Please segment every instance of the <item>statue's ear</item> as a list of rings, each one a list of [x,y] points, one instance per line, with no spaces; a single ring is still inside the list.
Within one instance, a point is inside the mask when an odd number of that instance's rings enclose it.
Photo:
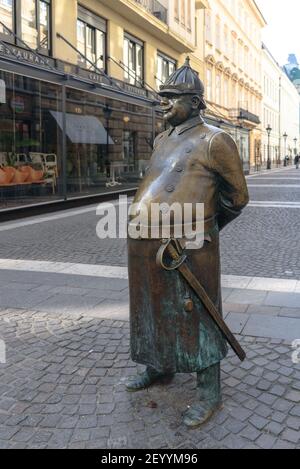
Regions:
[[[194,95],[192,98],[192,107],[194,110],[199,109],[201,101],[200,97],[198,95]]]

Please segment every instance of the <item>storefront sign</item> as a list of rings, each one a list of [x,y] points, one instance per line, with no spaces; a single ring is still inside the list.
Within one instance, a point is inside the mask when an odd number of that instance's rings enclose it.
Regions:
[[[38,65],[45,66],[53,66],[52,62],[49,58],[36,55],[26,50],[20,49],[14,46],[9,46],[9,48],[6,47],[2,44],[0,44],[0,56],[2,56],[23,61],[33,64]]]
[[[14,99],[12,99],[10,104],[13,111],[17,112],[15,113],[20,113],[24,112],[25,108],[25,103],[23,98],[21,97],[16,96]]]
[[[6,85],[4,81],[5,80],[0,80],[0,104],[5,104],[6,102]]]

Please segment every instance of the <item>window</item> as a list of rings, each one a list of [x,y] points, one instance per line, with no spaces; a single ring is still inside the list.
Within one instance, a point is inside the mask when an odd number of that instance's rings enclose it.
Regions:
[[[0,0],[0,17],[2,22],[19,37],[31,48],[39,51],[43,53],[49,53],[51,46],[50,40],[51,34],[50,28],[51,16],[51,0]],[[15,42],[14,37],[10,35],[9,31],[2,26],[0,26],[0,34],[8,36],[5,40],[9,40],[9,42]]]
[[[228,78],[225,78],[224,83],[224,107],[227,108],[228,108],[229,100],[229,82]]]
[[[217,16],[216,21],[216,47],[220,52],[221,50],[221,23],[219,18]]]
[[[93,63],[98,69],[106,69],[106,20],[105,20],[80,6],[78,8],[77,33],[77,47],[82,55],[78,55],[78,64],[89,69],[94,69]]]
[[[185,27],[186,23],[186,15],[185,4],[185,0],[181,0],[181,13],[180,15],[181,25]]]
[[[209,68],[207,68],[206,73],[206,96],[208,101],[212,101],[212,70]]]
[[[179,0],[174,0],[174,16],[176,21],[179,21]]]
[[[228,58],[229,52],[229,35],[227,26],[224,26],[224,53]]]
[[[3,23],[11,30],[15,29],[14,28],[14,20],[13,22],[14,14],[14,7],[13,0],[0,0],[0,16],[2,23]],[[4,34],[9,35],[9,33],[1,24],[0,26],[0,34]]]
[[[176,69],[176,61],[164,55],[165,54],[158,53],[157,58],[157,73],[156,77],[157,87],[158,90],[160,86],[165,83],[168,78]]]
[[[137,39],[127,34],[126,34],[124,38],[124,64],[125,68],[124,75],[125,80],[131,84],[138,86],[142,86],[144,75],[144,50],[143,43]]]
[[[187,28],[190,32],[192,28],[192,12],[191,10],[192,6],[190,1],[188,1],[187,4]]]
[[[216,77],[216,103],[219,105],[221,105],[221,78],[220,74],[217,74]]]
[[[236,38],[232,35],[231,41],[232,43],[232,61],[235,65],[236,64],[237,54],[237,47]]]
[[[39,40],[40,48],[43,49],[49,50],[50,48],[50,3],[46,1],[40,1],[39,3],[39,7],[38,14],[39,20],[38,24],[39,28]]]
[[[125,161],[127,171],[134,171],[138,168],[137,167],[136,144],[137,136],[136,132],[124,130],[123,133],[123,157]]]
[[[21,37],[31,48],[36,49],[37,47],[38,35],[38,31],[36,27],[37,23],[37,17],[36,4],[35,0],[22,0],[21,5]]]
[[[210,43],[212,43],[212,20],[211,13],[209,10],[205,10],[205,22],[206,36],[206,40]]]

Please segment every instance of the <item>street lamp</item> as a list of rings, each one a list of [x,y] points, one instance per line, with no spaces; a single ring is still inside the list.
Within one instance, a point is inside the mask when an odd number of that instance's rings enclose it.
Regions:
[[[284,166],[286,166],[287,149],[287,142],[288,134],[286,132],[283,134],[284,142]]]
[[[294,151],[296,157],[297,154],[297,143],[298,139],[296,138],[294,140],[295,146],[295,150]]]
[[[271,170],[271,165],[270,148],[270,137],[272,130],[271,126],[269,124],[268,127],[266,129],[268,136],[268,151],[267,168],[269,170]]]

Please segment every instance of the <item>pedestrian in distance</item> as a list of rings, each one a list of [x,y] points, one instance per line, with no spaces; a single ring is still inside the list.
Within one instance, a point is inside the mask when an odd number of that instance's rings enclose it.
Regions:
[[[299,169],[300,157],[298,154],[295,156],[294,163],[296,167],[296,169]]]

